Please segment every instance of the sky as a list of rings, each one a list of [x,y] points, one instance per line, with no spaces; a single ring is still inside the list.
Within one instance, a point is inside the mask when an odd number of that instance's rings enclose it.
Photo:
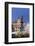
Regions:
[[[12,8],[12,21],[16,21],[18,18],[19,17],[23,16],[23,20],[25,23],[29,23],[29,8]]]

